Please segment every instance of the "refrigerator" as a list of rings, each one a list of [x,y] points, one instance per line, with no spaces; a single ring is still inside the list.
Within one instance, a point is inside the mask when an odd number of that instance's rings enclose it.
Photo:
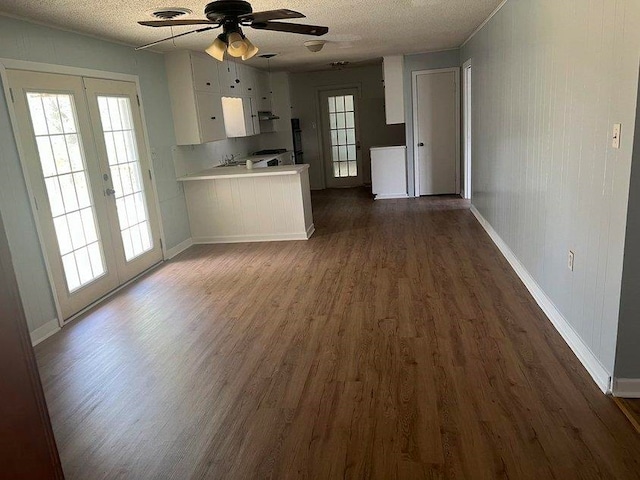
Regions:
[[[303,156],[301,135],[302,133],[300,126],[300,120],[296,118],[292,118],[291,120],[293,143],[293,148],[295,160],[295,164],[303,164],[304,162]]]

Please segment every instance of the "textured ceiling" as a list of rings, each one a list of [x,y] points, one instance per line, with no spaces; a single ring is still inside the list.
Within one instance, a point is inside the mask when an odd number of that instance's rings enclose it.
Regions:
[[[279,55],[270,61],[273,68],[297,71],[322,69],[334,61],[367,62],[385,55],[415,53],[458,47],[487,17],[500,4],[500,0],[332,0],[253,0],[252,4],[254,11],[286,8],[302,12],[307,18],[292,21],[298,23],[308,23],[329,26],[329,33],[322,38],[328,42],[320,53],[310,53],[303,45],[303,41],[317,37],[245,29],[245,33],[260,49],[260,53],[273,52]],[[0,12],[75,31],[113,40],[134,46],[151,42],[171,35],[171,28],[151,28],[138,25],[136,21],[152,19],[151,11],[160,7],[186,7],[194,13],[180,18],[203,18],[204,2],[189,0],[43,0],[37,1],[1,0]],[[216,30],[191,35],[153,47],[155,51],[168,51],[174,49],[204,50],[217,35]],[[188,31],[195,27],[178,27],[173,29],[174,34]],[[260,67],[266,62],[262,58],[250,61]]]

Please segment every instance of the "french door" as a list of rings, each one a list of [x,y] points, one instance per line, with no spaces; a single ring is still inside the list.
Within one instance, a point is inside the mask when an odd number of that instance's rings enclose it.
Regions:
[[[360,150],[358,109],[359,92],[357,88],[348,88],[339,90],[325,91],[321,92],[320,97],[323,128],[323,136],[325,175],[328,187],[355,187],[363,184],[362,160]]]
[[[68,318],[158,262],[162,260],[158,223],[142,127],[142,122],[134,83],[14,70],[9,70],[8,76],[16,113],[18,133],[24,156],[23,160],[34,197],[41,232],[58,302],[64,319]]]

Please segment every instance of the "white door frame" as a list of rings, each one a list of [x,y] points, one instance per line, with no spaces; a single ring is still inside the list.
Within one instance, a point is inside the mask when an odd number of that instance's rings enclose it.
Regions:
[[[472,186],[471,182],[472,176],[472,107],[472,94],[471,90],[472,76],[472,58],[463,63],[462,72],[463,122],[463,164],[464,180],[463,197],[470,200],[472,195]]]
[[[150,145],[140,86],[139,77],[135,75],[116,73],[92,69],[3,58],[0,58],[0,74],[15,142],[28,195],[40,248],[43,257],[50,288],[56,311],[58,325],[61,327],[81,315],[95,304],[95,302],[68,319],[64,320],[61,307],[55,291],[54,277],[52,273],[51,264],[46,252],[43,232],[39,222],[32,182],[29,176],[26,158],[20,137],[16,112],[11,98],[13,94],[9,85],[7,73],[8,69],[24,70],[43,73],[50,73],[111,80],[129,81],[135,84],[137,93],[140,100],[140,113],[142,117],[143,132],[147,154],[150,160],[149,165],[153,179],[152,185],[155,201],[149,208],[155,208],[157,217],[163,253],[163,257],[167,260],[166,243],[164,237],[164,231],[158,197],[152,151]]]
[[[455,112],[456,134],[456,188],[456,194],[460,194],[460,165],[461,161],[460,152],[460,147],[461,143],[460,138],[461,134],[460,123],[460,92],[459,85],[460,67],[447,68],[413,71],[412,74],[412,98],[413,120],[413,137],[414,143],[413,147],[414,181],[414,197],[419,197],[420,188],[419,171],[419,152],[417,148],[416,133],[418,130],[418,114],[417,79],[418,75],[445,73],[454,72],[454,77],[456,97],[455,101],[456,105]]]

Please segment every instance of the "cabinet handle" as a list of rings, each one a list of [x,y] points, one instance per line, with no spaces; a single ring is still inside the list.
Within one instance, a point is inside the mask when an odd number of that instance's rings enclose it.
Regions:
[[[233,89],[236,87],[233,85],[232,85],[229,87]]]
[[[216,117],[214,116],[210,118],[213,120],[216,120]]]
[[[209,86],[212,84],[209,82],[207,82],[206,85]]]
[[[248,88],[248,91],[252,91],[252,88]]]
[[[420,142],[422,143],[418,143],[419,148],[420,147],[423,147],[424,145],[424,143]]]

